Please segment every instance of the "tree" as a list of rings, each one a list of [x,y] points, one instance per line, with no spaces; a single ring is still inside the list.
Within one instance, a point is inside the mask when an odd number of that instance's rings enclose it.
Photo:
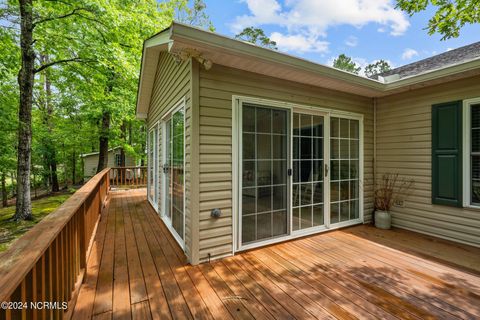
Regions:
[[[342,70],[358,75],[361,70],[361,67],[356,64],[352,59],[352,58],[345,55],[346,54],[341,54],[336,58],[334,59],[333,63],[333,67]]]
[[[207,29],[214,33],[215,29],[206,11],[207,6],[203,0],[193,0],[192,7],[188,7],[189,1],[183,0],[178,0],[177,7],[176,21],[187,24]]]
[[[427,27],[429,35],[436,33],[442,34],[441,40],[459,37],[460,33],[460,29],[467,24],[474,24],[480,22],[480,1],[476,0],[397,0],[397,7],[406,12],[411,16],[424,10],[430,5],[436,8],[434,16],[430,18]]]
[[[366,76],[369,78],[373,78],[376,75],[391,70],[391,67],[387,61],[383,60],[379,60],[366,66],[364,71]]]
[[[278,48],[275,46],[277,45],[275,41],[273,41],[268,37],[267,37],[262,29],[258,28],[250,27],[246,27],[248,28],[245,28],[238,34],[234,37],[237,39],[249,42],[266,48],[271,49],[277,50]]]

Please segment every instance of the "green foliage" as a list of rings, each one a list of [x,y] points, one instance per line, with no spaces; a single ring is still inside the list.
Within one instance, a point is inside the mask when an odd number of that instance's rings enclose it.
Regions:
[[[32,172],[43,185],[47,185],[50,173],[45,158],[55,156],[61,182],[65,184],[71,180],[75,170],[77,182],[82,176],[82,166],[79,156],[83,153],[97,151],[102,113],[107,110],[111,116],[110,130],[108,134],[110,147],[123,146],[126,153],[139,159],[145,157],[145,122],[135,119],[135,106],[143,41],[159,31],[168,27],[176,15],[183,22],[213,30],[213,26],[205,12],[206,6],[204,1],[172,0],[158,2],[154,0],[65,0],[59,1],[37,0],[33,2],[34,25],[33,35],[36,58],[36,71],[32,117]],[[0,4],[0,96],[0,172],[14,172],[16,164],[16,133],[19,101],[17,75],[21,64],[19,45],[19,6],[17,1],[7,0]],[[46,83],[51,87],[48,91]]]
[[[214,33],[215,29],[206,11],[207,6],[203,0],[193,0],[192,7],[188,7],[189,0],[178,0],[175,2],[177,9],[177,13],[175,19],[176,21],[206,29]]]
[[[352,59],[352,58],[345,55],[345,54],[341,54],[336,58],[334,59],[333,66],[334,67],[338,69],[346,71],[358,75],[361,70],[361,67],[356,64]]]
[[[270,38],[266,36],[263,30],[259,28],[249,27],[248,27],[244,29],[238,34],[234,37],[237,39],[245,41],[267,48],[277,50],[276,42],[271,40]]]
[[[377,62],[369,64],[365,67],[365,74],[368,78],[372,78],[376,75],[391,70],[391,67],[387,61],[383,60],[382,60],[377,61]]]
[[[436,8],[434,16],[429,19],[428,26],[427,28],[430,35],[438,33],[442,36],[441,40],[459,37],[461,28],[468,24],[480,23],[480,1],[476,0],[397,0],[397,7],[406,12],[411,16],[425,10],[430,5]]]
[[[11,219],[15,211],[15,206],[12,206],[0,209],[0,252],[5,250],[18,238],[28,231],[36,224],[42,220],[45,216],[54,211],[64,202],[68,199],[75,190],[73,189],[67,193],[55,195],[32,201],[32,212],[33,218],[32,220],[16,222]]]

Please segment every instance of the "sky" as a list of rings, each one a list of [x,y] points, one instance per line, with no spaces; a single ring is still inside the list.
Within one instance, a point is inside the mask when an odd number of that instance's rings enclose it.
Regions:
[[[277,42],[277,46],[280,51],[323,64],[332,65],[334,58],[343,53],[351,57],[361,66],[383,59],[389,62],[394,68],[475,42],[480,41],[480,25],[465,26],[462,30],[459,38],[442,41],[440,35],[428,35],[426,28],[430,17],[435,13],[434,8],[429,8],[425,11],[411,17],[395,8],[394,1],[388,0],[205,0],[207,7],[206,11],[214,25],[217,33],[233,37],[246,27],[252,26],[262,28],[271,39]]]

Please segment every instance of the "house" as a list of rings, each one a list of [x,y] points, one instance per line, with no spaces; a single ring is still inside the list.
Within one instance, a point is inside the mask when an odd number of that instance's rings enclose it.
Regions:
[[[146,120],[148,127],[148,201],[163,220],[192,264],[231,255],[244,250],[351,225],[371,222],[372,217],[375,185],[384,173],[396,172],[415,181],[413,194],[392,209],[394,226],[480,247],[479,141],[480,97],[480,51],[476,44],[394,70],[375,79],[369,79],[278,52],[174,22],[171,27],[146,40],[144,45],[137,104],[137,117]]]
[[[125,164],[122,166],[135,166],[136,162],[135,158],[129,155],[124,153],[123,156],[125,158],[122,162],[122,147],[118,146],[108,150],[108,167],[121,167],[123,162]],[[99,156],[99,152],[93,152],[89,153],[80,155],[81,159],[82,157],[84,172],[84,178],[85,180],[89,179],[94,176],[97,172],[98,160]]]

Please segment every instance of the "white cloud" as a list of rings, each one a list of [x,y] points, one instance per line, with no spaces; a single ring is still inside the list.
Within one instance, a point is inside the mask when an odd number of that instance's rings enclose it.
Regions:
[[[389,29],[392,35],[401,35],[409,28],[409,22],[405,14],[395,8],[390,0],[352,0],[330,1],[306,0],[286,0],[283,6],[276,0],[242,0],[247,4],[250,14],[238,16],[232,26],[234,32],[237,32],[246,27],[258,25],[275,24],[288,28],[289,31],[300,28],[305,29],[311,34],[320,35],[324,35],[328,28],[332,26],[345,24],[360,27],[372,22],[379,24],[382,28]]]
[[[280,50],[284,51],[307,52],[311,52],[324,53],[328,51],[328,47],[329,43],[326,41],[322,41],[315,37],[309,37],[298,34],[296,35],[285,35],[278,32],[275,32],[270,35],[270,39],[276,42]]]
[[[448,47],[446,50],[446,52],[453,50],[453,48]]]
[[[348,46],[352,47],[356,47],[358,44],[358,38],[354,36],[350,36],[345,40],[345,44]]]
[[[401,58],[404,60],[409,60],[413,58],[414,57],[419,55],[417,51],[413,49],[409,48],[406,48],[402,54]]]

